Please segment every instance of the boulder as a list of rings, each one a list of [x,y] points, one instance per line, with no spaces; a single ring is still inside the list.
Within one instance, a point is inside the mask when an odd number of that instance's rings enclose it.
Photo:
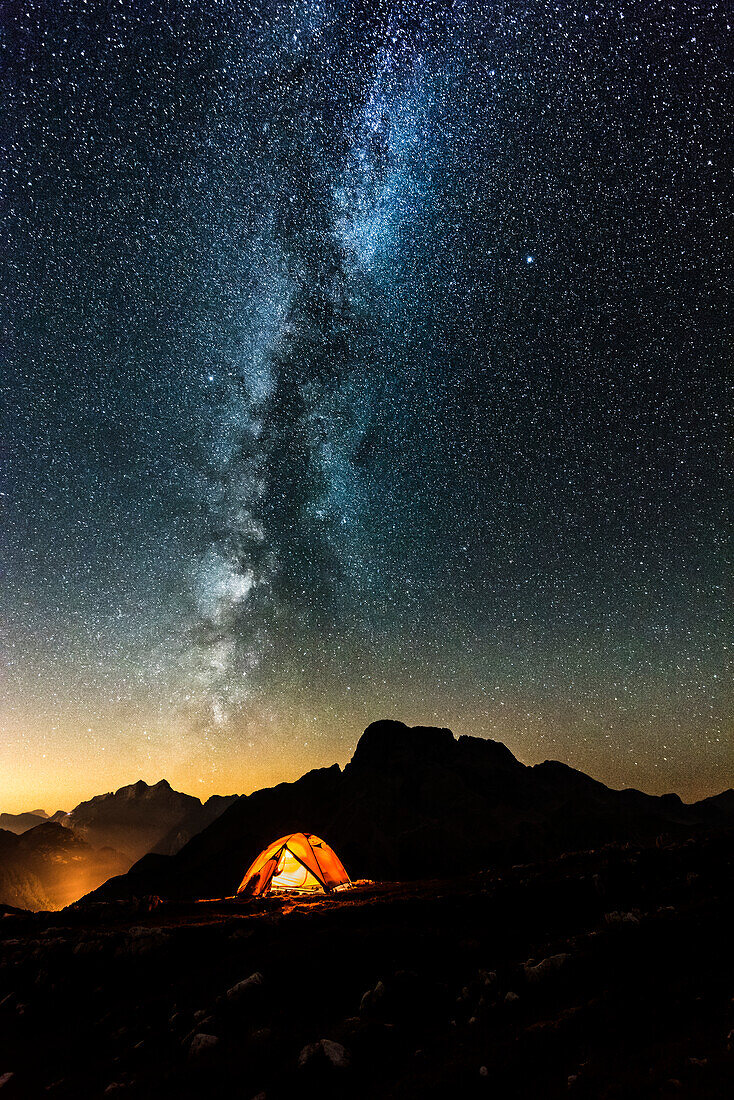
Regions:
[[[523,967],[526,979],[530,984],[535,984],[545,980],[560,971],[570,957],[569,953],[561,953],[547,957],[537,964],[533,964],[532,959],[522,965]]]
[[[255,972],[248,977],[237,983],[226,992],[225,996],[228,1001],[235,1003],[241,1002],[256,993],[263,984],[264,980],[263,975],[259,972]]]
[[[210,1061],[215,1054],[220,1043],[219,1037],[202,1032],[198,1032],[192,1039],[189,1048],[189,1060],[199,1063]]]
[[[350,1064],[350,1056],[345,1047],[341,1044],[329,1039],[322,1039],[303,1047],[299,1055],[298,1062],[299,1067],[303,1069],[320,1064],[328,1065],[338,1070],[342,1070],[348,1068]]]

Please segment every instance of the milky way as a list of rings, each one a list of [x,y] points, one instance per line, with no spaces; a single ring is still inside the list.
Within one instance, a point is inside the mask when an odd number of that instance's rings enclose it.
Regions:
[[[0,759],[9,810],[40,789],[86,793],[145,774],[218,789],[245,789],[347,756],[364,722],[388,715],[500,738],[526,761],[557,755],[612,782],[699,795],[732,782],[726,686],[725,398],[726,150],[732,140],[725,59],[731,30],[724,4],[418,2],[183,0],[26,0],[2,13],[3,119],[3,538],[5,676]]]

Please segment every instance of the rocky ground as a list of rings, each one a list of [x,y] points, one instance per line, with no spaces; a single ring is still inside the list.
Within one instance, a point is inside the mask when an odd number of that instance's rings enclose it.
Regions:
[[[643,848],[611,846],[598,851],[451,881],[369,885],[323,900],[167,904],[148,898],[136,903],[99,904],[52,914],[7,913],[0,922],[0,1098],[193,1097],[276,1100],[293,1096],[408,1098],[412,1097],[573,1098],[694,1097],[709,1100],[734,1096],[733,834],[722,832]]]

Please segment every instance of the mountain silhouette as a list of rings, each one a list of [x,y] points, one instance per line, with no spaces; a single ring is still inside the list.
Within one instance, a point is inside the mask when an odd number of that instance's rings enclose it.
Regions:
[[[173,790],[166,779],[151,786],[141,780],[136,783],[122,787],[113,793],[102,794],[80,804],[63,819],[63,824],[73,829],[94,847],[113,847],[134,861],[149,851],[187,816],[201,810],[202,804],[198,798]]]
[[[197,798],[173,790],[166,780],[151,786],[141,781],[81,803],[68,814],[58,810],[51,818],[41,809],[32,813],[0,815],[0,903],[35,910],[61,908],[97,887],[108,878],[122,874],[137,860],[152,849],[172,855],[227,807],[236,796],[213,796],[204,804]]]
[[[0,813],[0,830],[11,832],[19,835],[38,825],[43,823],[48,820],[48,816],[42,811],[37,810],[18,814],[4,813]]]
[[[202,804],[197,800],[197,805],[193,807],[158,840],[150,851],[165,855],[172,855],[179,851],[191,838],[200,832],[219,816],[230,805],[238,799],[236,795],[223,796],[219,795],[212,795]]]
[[[249,863],[268,842],[292,831],[306,830],[318,834],[334,847],[353,879],[413,879],[461,875],[492,866],[520,863],[613,843],[652,841],[661,834],[687,836],[695,829],[734,822],[734,791],[687,806],[677,795],[651,796],[635,790],[614,790],[557,760],[526,767],[501,743],[474,737],[455,737],[449,729],[407,726],[394,720],[372,723],[359,740],[350,764],[311,771],[300,779],[241,797],[174,855],[148,854],[125,875],[107,883],[91,896],[98,901],[153,894],[174,898],[218,897],[233,895]]]

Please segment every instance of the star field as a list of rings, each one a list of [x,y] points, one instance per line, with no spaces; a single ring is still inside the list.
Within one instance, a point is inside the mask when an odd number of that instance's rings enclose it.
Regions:
[[[569,2],[470,0],[23,0],[0,15],[3,90],[2,455],[3,682],[0,688],[0,805],[7,810],[69,803],[143,776],[200,793],[252,789],[349,756],[361,728],[377,716],[429,722],[502,740],[526,763],[556,756],[612,784],[700,797],[734,782],[727,661],[727,306],[731,18],[724,3]]]

